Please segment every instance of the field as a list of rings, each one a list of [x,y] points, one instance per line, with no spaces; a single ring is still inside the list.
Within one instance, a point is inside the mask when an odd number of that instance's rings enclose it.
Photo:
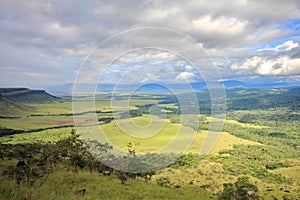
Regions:
[[[278,100],[274,102],[274,90],[256,92],[244,90],[230,90],[229,95],[227,116],[223,131],[211,152],[205,157],[197,158],[202,144],[207,134],[215,134],[207,130],[211,117],[206,109],[198,116],[189,115],[190,123],[182,124],[178,120],[180,107],[176,101],[170,96],[142,94],[137,95],[133,98],[129,98],[128,94],[117,94],[118,101],[121,105],[129,99],[129,112],[132,118],[128,118],[123,113],[127,110],[121,106],[111,107],[110,94],[103,93],[96,96],[95,109],[98,123],[92,126],[99,126],[105,135],[113,145],[127,151],[132,148],[136,154],[143,154],[158,152],[172,141],[175,145],[171,152],[188,156],[180,158],[178,162],[163,169],[156,171],[151,180],[147,181],[129,179],[124,186],[120,184],[117,175],[107,177],[99,175],[95,172],[89,172],[85,167],[75,173],[72,167],[61,166],[57,172],[50,174],[43,186],[39,188],[34,188],[24,185],[16,191],[17,184],[1,176],[1,194],[4,199],[10,198],[15,199],[23,198],[38,199],[78,199],[73,190],[85,188],[89,191],[84,199],[92,199],[104,194],[101,199],[129,199],[129,195],[136,199],[172,199],[175,191],[177,199],[196,199],[200,194],[204,199],[215,198],[221,195],[224,188],[224,183],[235,183],[239,177],[247,176],[252,184],[257,185],[256,197],[266,199],[295,199],[300,198],[300,186],[299,171],[300,161],[299,112],[297,96],[288,103],[276,96]],[[48,102],[28,102],[24,103],[8,101],[2,101],[3,105],[12,105],[13,109],[6,109],[1,111],[0,125],[1,129],[0,145],[54,144],[72,137],[71,131],[75,128],[72,110],[72,102],[70,98],[62,96],[59,100]],[[16,164],[19,159],[14,159],[1,161],[1,171],[8,167]],[[264,103],[253,109],[251,98],[264,99]],[[83,120],[89,113],[77,112],[75,116]],[[295,93],[285,90],[276,91],[276,95]],[[249,97],[240,101],[239,96],[249,93]],[[52,187],[54,182],[59,183],[64,189]],[[251,110],[243,108],[244,102],[250,105]],[[108,187],[115,188],[115,192],[109,194]],[[195,126],[194,120],[199,118],[199,127]],[[210,105],[205,99],[201,100],[203,105]],[[95,183],[107,182],[110,186]],[[149,109],[153,109],[156,114],[150,113]],[[112,111],[119,118],[114,119]],[[68,181],[62,175],[70,177]],[[155,189],[157,196],[152,194]],[[183,146],[188,143],[187,149]],[[83,104],[90,101],[82,101]]]

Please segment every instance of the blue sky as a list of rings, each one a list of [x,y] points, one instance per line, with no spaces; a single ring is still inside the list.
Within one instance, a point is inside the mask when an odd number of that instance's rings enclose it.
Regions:
[[[232,79],[246,81],[300,81],[300,2],[295,0],[220,0],[212,1],[208,0],[166,1],[159,0],[145,1],[136,0],[130,1],[113,0],[63,1],[34,1],[1,0],[0,5],[0,41],[0,66],[1,70],[0,81],[0,87],[15,87],[19,86],[35,88],[42,88],[54,85],[61,85],[74,82],[78,73],[80,73],[83,60],[95,46],[113,35],[129,29],[147,27],[157,27],[168,28],[180,32],[193,38],[198,44],[204,48],[214,64],[218,68],[222,79]],[[99,60],[93,66],[106,67],[105,73],[101,77],[100,70],[91,71],[90,79],[102,77],[100,81],[113,83],[121,80],[127,83],[136,82],[142,83],[159,82],[193,82],[203,80],[195,68],[179,56],[173,54],[166,49],[166,51],[157,50],[153,51],[138,50],[125,54],[114,61],[112,65],[107,66]],[[177,46],[182,52],[188,48],[187,44],[175,38],[156,34],[135,35],[131,38],[122,38],[122,45],[131,45],[132,41],[139,43],[152,44],[162,44],[166,47]],[[98,50],[98,57],[104,60],[111,57],[116,51],[121,52],[123,47],[117,40]],[[206,66],[200,61],[201,67],[211,70],[211,65]]]

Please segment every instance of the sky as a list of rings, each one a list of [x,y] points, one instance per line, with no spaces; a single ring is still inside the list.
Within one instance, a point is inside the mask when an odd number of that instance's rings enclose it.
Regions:
[[[130,1],[114,0],[61,1],[57,0],[48,1],[40,0],[25,1],[9,0],[0,0],[0,7],[0,82],[0,87],[26,87],[37,88],[74,83],[80,73],[87,77],[82,81],[98,79],[102,82],[109,83],[146,83],[163,81],[168,82],[195,82],[205,79],[206,71],[218,71],[222,80],[230,79],[251,82],[275,81],[279,82],[292,81],[300,81],[300,0],[189,0],[154,0],[148,1],[134,0]],[[203,49],[197,53],[192,50],[191,41]],[[195,63],[189,63],[187,53],[194,54]],[[127,30],[140,30],[145,27],[156,27],[137,32],[133,31],[126,35]],[[143,45],[148,48],[140,49],[133,48]],[[201,67],[202,72],[197,71],[197,65]],[[108,40],[105,45],[98,45]],[[213,64],[207,64],[209,59]]]

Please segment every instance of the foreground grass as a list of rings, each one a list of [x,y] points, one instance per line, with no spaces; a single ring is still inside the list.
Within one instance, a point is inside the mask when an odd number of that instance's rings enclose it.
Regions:
[[[28,187],[24,185],[19,187],[14,183],[5,179],[4,177],[0,177],[0,199],[37,199],[41,200],[46,199],[48,200],[53,199],[99,199],[103,200],[107,199],[122,200],[158,199],[215,199],[215,197],[208,192],[201,188],[186,187],[177,189],[173,188],[166,188],[136,180],[128,180],[125,185],[121,185],[120,180],[113,175],[109,176],[104,176],[97,173],[90,173],[86,171],[80,171],[76,173],[72,171],[64,170],[60,170],[49,176],[45,183],[40,187]],[[86,189],[86,195],[79,195],[74,192],[81,189]]]

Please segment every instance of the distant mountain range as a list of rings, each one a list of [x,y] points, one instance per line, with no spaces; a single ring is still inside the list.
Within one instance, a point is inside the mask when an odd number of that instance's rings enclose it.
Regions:
[[[204,90],[208,88],[205,82],[195,82],[188,84],[168,84],[162,85],[158,83],[141,84],[125,84],[121,85],[109,84],[103,84],[99,85],[94,89],[94,85],[86,84],[82,84],[76,87],[76,91],[81,92],[94,92],[92,91],[101,92],[127,92],[131,91],[142,92],[163,92],[171,90],[181,91],[193,89],[194,90]],[[283,88],[295,86],[300,86],[300,82],[282,82],[260,83],[248,83],[240,81],[234,80],[226,80],[224,81],[219,81],[219,83],[224,85],[225,88],[236,88],[240,87],[245,88]],[[46,90],[52,93],[71,93],[73,90],[73,84],[66,84],[62,85],[49,87]]]
[[[225,88],[234,88],[238,87],[249,88],[283,88],[295,86],[300,86],[300,82],[292,81],[294,82],[273,82],[265,83],[267,82],[259,83],[249,83],[233,80],[227,80],[223,82]]]

